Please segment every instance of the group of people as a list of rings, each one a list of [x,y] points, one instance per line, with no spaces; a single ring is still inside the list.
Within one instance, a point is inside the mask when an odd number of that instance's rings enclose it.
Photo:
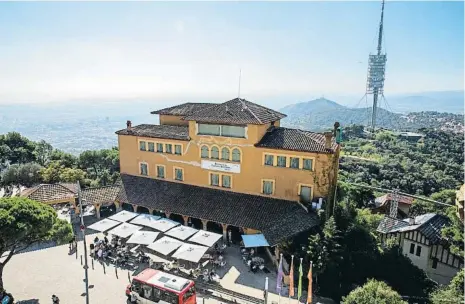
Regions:
[[[93,244],[90,244],[90,249],[91,253],[90,253],[92,257],[100,259],[106,259],[110,254],[111,256],[111,245],[106,235],[105,235],[103,240],[100,240],[97,235],[94,239],[94,240]]]

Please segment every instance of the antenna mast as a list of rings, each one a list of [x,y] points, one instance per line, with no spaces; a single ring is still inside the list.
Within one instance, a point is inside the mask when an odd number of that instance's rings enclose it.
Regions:
[[[366,94],[373,94],[373,101],[371,123],[371,130],[374,136],[376,124],[377,113],[378,107],[378,100],[379,94],[383,95],[384,91],[385,69],[386,61],[386,54],[382,54],[383,25],[384,14],[384,10],[385,0],[382,0],[381,16],[378,35],[377,54],[375,55],[370,54],[369,57],[368,76]]]

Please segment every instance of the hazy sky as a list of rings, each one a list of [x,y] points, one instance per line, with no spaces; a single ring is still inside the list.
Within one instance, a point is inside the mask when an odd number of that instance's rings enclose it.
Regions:
[[[380,13],[380,2],[257,2],[253,3],[213,2],[164,2],[64,3],[52,2],[11,3],[1,2],[0,7],[0,103],[19,102],[38,102],[75,99],[122,98],[175,98],[184,99],[208,98],[213,102],[237,97],[239,68],[242,68],[241,96],[252,100],[269,96],[282,95],[349,94],[363,96],[365,90],[368,53],[376,51],[376,39]],[[392,93],[463,89],[464,55],[464,2],[428,2],[387,2],[385,12],[385,45],[388,58],[385,91]]]

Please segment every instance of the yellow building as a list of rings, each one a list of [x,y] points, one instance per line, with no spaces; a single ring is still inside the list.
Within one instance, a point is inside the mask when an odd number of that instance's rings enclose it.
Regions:
[[[168,217],[177,218],[203,228],[222,230],[225,236],[227,229],[241,228],[246,234],[262,231],[271,246],[296,233],[309,229],[317,224],[317,218],[314,212],[309,212],[313,203],[323,202],[329,212],[332,208],[331,203],[337,178],[339,147],[332,132],[323,134],[307,131],[280,127],[280,122],[286,115],[254,103],[238,98],[220,104],[202,103],[187,103],[151,112],[160,116],[160,125],[144,124],[133,127],[129,120],[125,129],[117,131],[120,155],[121,185],[118,201],[123,204],[123,208],[140,212],[163,213]]]

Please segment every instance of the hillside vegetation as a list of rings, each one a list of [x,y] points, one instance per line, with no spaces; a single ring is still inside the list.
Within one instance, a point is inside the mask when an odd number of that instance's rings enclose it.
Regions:
[[[371,108],[351,108],[343,106],[333,101],[322,98],[310,101],[291,105],[282,108],[280,111],[289,116],[283,122],[284,126],[317,131],[321,131],[332,127],[335,121],[339,122],[343,125],[368,125],[371,121]],[[383,128],[394,130],[411,131],[415,131],[421,128],[434,128],[434,129],[459,133],[464,131],[464,116],[460,114],[444,113],[430,111],[426,112],[414,112],[407,114],[402,114],[394,113],[379,107],[377,118],[377,126]]]

